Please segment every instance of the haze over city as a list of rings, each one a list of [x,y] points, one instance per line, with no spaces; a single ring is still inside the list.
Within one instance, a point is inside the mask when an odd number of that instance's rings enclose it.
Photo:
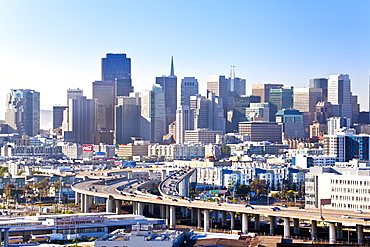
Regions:
[[[250,85],[264,82],[281,83],[287,86],[308,87],[308,79],[318,77],[327,77],[331,74],[346,73],[350,75],[353,93],[359,96],[362,111],[368,109],[368,82],[370,55],[368,27],[370,23],[370,1],[312,1],[306,2],[282,1],[123,1],[0,1],[0,91],[0,118],[4,119],[6,93],[12,88],[27,88],[39,91],[41,99],[41,109],[51,110],[53,105],[66,105],[66,89],[80,87],[87,97],[91,97],[92,82],[101,78],[101,59],[107,53],[126,53],[132,60],[132,78],[135,91],[151,88],[155,81],[155,77],[170,73],[170,58],[174,55],[175,73],[180,80],[185,76],[194,76],[199,80],[200,93],[205,94],[206,79],[212,75],[229,75],[230,66],[235,66],[236,76],[247,79],[247,95],[251,94]]]

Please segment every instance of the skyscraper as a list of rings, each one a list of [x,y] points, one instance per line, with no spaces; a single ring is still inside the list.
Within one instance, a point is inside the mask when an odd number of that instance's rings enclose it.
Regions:
[[[235,71],[233,67],[230,72],[230,77],[228,78],[229,82],[229,86],[228,91],[231,92],[235,92],[237,96],[241,96],[246,94],[246,80],[238,77],[235,77]]]
[[[198,82],[198,80],[194,77],[185,77],[181,80],[180,99],[180,105],[190,105],[190,96],[192,96],[198,94],[199,87]]]
[[[139,137],[140,135],[141,116],[140,109],[141,111],[140,101],[140,97],[135,97],[121,96],[117,98],[117,104],[115,107],[115,136],[116,144],[127,144],[132,142],[131,137]]]
[[[285,85],[281,84],[274,84],[267,83],[263,84],[253,84],[252,87],[252,95],[256,96],[260,96],[261,102],[261,103],[266,102],[270,102],[269,99],[269,94],[271,89],[274,88],[281,88]]]
[[[131,79],[131,59],[127,58],[126,54],[118,54],[108,53],[107,55],[106,53],[106,58],[102,58],[102,81],[110,81],[114,82],[116,78],[117,79]]]
[[[229,80],[225,78],[226,77],[222,75],[220,76],[210,76],[207,81],[207,95],[208,97],[209,93],[214,93],[218,98],[222,99],[223,103],[224,115],[225,118],[226,116],[226,112],[231,109],[228,109],[228,100],[229,84]]]
[[[132,80],[130,79],[116,79],[116,95],[119,96],[129,96],[130,93],[134,91],[134,89],[132,85]]]
[[[322,89],[322,101],[327,101],[328,95],[328,79],[326,78],[314,78],[309,80],[309,88],[318,88]]]
[[[8,125],[17,130],[21,135],[25,135],[32,136],[39,134],[40,130],[40,93],[34,90],[26,89],[11,89],[10,93],[7,95],[7,99],[6,103],[7,107],[5,115],[5,120]]]
[[[113,130],[114,126],[114,108],[116,100],[116,89],[114,81],[94,81],[93,84],[93,99],[97,100],[98,107],[97,116],[97,124],[98,129],[103,130]]]
[[[190,108],[194,110],[194,129],[207,129],[221,131],[224,133],[226,132],[226,119],[224,116],[223,103],[221,98],[216,97],[214,93],[208,93],[208,99],[200,95],[191,96],[190,101]]]
[[[63,111],[69,107],[65,106],[53,106],[53,129],[60,128],[62,126],[63,118]]]
[[[160,85],[153,85],[152,90],[148,90],[141,93],[141,135],[145,140],[149,140],[151,142],[162,142],[163,137],[166,133],[166,122],[165,101],[165,97],[163,89]]]
[[[285,87],[283,88],[271,88],[270,90],[269,97],[269,101],[277,107],[277,110],[288,109],[292,108],[293,106],[293,87]]]
[[[345,74],[341,74],[337,75],[330,75],[328,82],[328,100],[333,106],[334,116],[339,117],[352,118],[352,114],[351,95],[352,97],[351,88],[351,82],[349,78],[349,75]]]
[[[64,139],[67,140],[82,144],[87,143],[91,143],[92,132],[96,131],[97,128],[96,123],[96,108],[97,104],[95,99],[88,99],[84,96],[79,96],[74,99],[70,99],[68,105],[67,116],[63,120],[63,131]]]
[[[68,89],[67,92],[67,106],[70,99],[76,99],[78,97],[82,97],[83,95],[83,90],[78,88],[76,89]]]
[[[184,143],[185,133],[186,130],[193,130],[194,128],[194,110],[189,108],[191,107],[190,106],[185,104],[186,105],[180,105],[177,110],[176,115],[176,143],[178,144],[182,144]]]
[[[174,121],[175,121],[176,116],[177,100],[177,78],[174,73],[174,69],[173,56],[171,59],[171,65],[170,74],[168,77],[164,76],[160,77],[156,77],[156,84],[160,85],[162,87],[164,94],[165,100],[166,126],[166,133],[168,129],[168,125]]]

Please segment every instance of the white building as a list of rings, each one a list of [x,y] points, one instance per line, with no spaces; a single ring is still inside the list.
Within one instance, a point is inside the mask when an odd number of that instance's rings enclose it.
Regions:
[[[351,168],[333,167],[312,167],[307,175],[306,173],[306,207],[318,208],[319,206],[320,199],[331,199],[331,204],[324,207],[343,210],[357,210],[370,211],[370,194],[368,193],[370,190],[370,169],[366,168],[350,167]]]
[[[165,97],[164,92],[161,86],[154,84],[151,91],[147,90],[141,93],[141,114],[142,118],[141,127],[141,134],[143,138],[152,142],[162,142],[163,137],[166,133],[166,122],[165,101]]]
[[[189,108],[191,107],[187,105],[180,105],[176,111],[176,143],[179,144],[183,144],[185,140],[185,130],[193,130],[194,128],[194,110]]]

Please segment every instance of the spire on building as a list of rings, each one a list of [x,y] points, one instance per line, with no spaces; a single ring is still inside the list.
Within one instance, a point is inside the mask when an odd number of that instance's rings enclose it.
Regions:
[[[174,71],[173,57],[172,55],[171,60],[171,65],[170,76],[175,76]]]

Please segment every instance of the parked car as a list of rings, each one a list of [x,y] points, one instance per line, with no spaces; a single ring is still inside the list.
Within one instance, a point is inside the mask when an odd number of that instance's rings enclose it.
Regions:
[[[245,208],[253,209],[255,208],[251,205],[246,205]]]

